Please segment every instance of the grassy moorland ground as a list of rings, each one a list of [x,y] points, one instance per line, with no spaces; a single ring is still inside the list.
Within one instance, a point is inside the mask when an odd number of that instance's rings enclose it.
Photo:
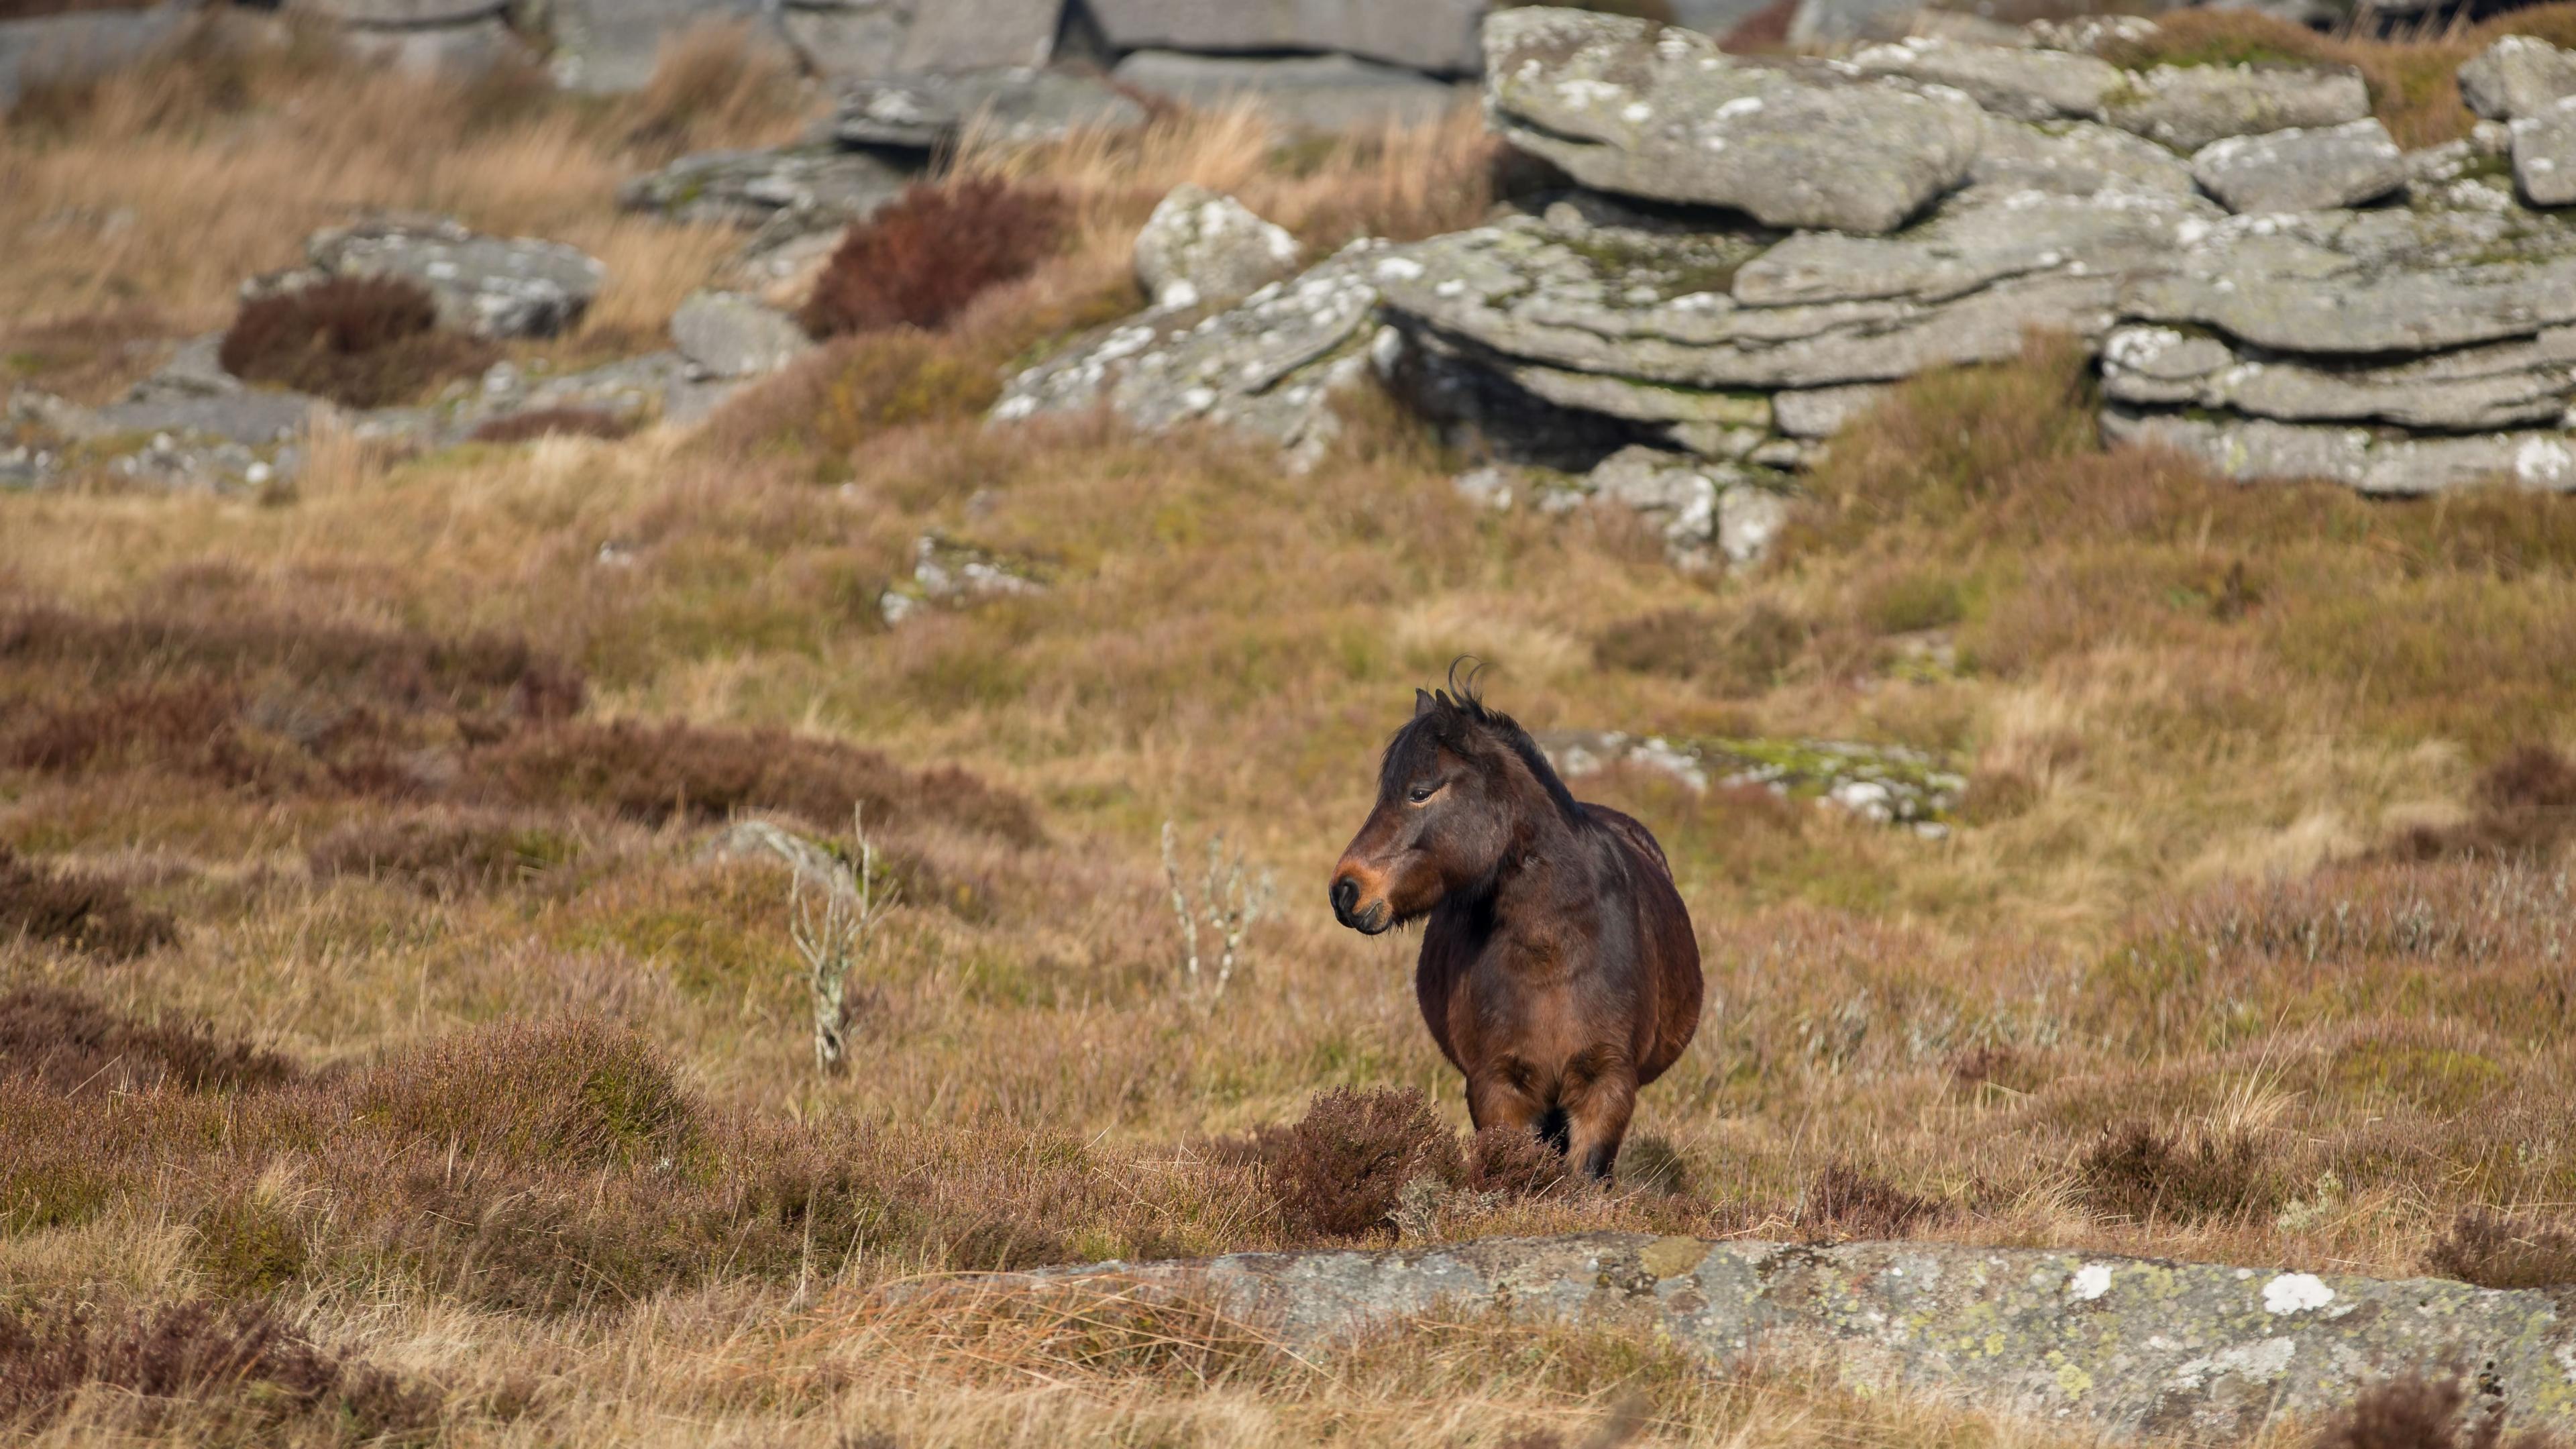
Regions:
[[[1477,513],[1446,484],[1459,465],[1398,417],[1359,409],[1340,452],[1307,477],[1215,435],[1142,440],[1097,423],[986,431],[1002,362],[1133,304],[1126,240],[1163,189],[1185,178],[1233,190],[1316,245],[1466,225],[1489,204],[1489,159],[1472,123],[1330,149],[1275,150],[1240,116],[961,165],[1056,190],[1069,218],[1048,261],[940,327],[845,338],[698,430],[382,456],[326,431],[297,489],[255,501],[75,490],[0,497],[0,1420],[43,1441],[961,1444],[1573,1443],[1623,1417],[1656,1443],[2015,1444],[2037,1430],[1822,1392],[1792,1376],[1712,1377],[1664,1349],[1502,1322],[1452,1322],[1317,1357],[1180,1308],[993,1307],[926,1318],[870,1290],[925,1271],[1322,1242],[1294,1156],[1351,1144],[1257,1138],[1328,1088],[1419,1089],[1452,1126],[1464,1111],[1411,1006],[1408,939],[1360,940],[1321,908],[1324,872],[1369,801],[1376,745],[1455,655],[1487,659],[1491,698],[1535,727],[1877,739],[1948,753],[1973,779],[1960,829],[1937,843],[1750,791],[1694,795],[1652,774],[1586,786],[1649,821],[1673,854],[1710,969],[1699,1043],[1645,1098],[1624,1191],[1455,1193],[1411,1231],[1441,1237],[1593,1227],[2062,1245],[2517,1284],[2576,1278],[2576,1050],[2569,1038],[2576,784],[2576,506],[2504,492],[2381,505],[2329,488],[2227,486],[2170,457],[2097,450],[2080,359],[2042,338],[2019,365],[1922,378],[1839,442],[1777,559],[1747,577],[1680,578],[1632,520]],[[523,86],[463,94],[350,73],[293,48],[43,96],[0,129],[0,356],[35,385],[102,398],[353,204],[425,206],[598,251],[618,280],[562,359],[635,347],[735,240],[614,215],[614,182],[680,148],[793,134],[795,88],[701,50],[637,102],[581,107]],[[741,813],[844,836],[858,804],[903,897],[858,972],[848,1074],[814,1070],[780,870],[698,860],[713,825]],[[1185,997],[1157,849],[1164,821],[1240,846],[1281,888],[1222,1000]],[[884,626],[875,601],[927,530],[1038,562],[1049,592]]]

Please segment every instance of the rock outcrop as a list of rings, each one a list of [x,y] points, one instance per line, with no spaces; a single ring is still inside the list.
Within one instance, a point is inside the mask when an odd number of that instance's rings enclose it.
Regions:
[[[383,277],[416,283],[436,301],[439,325],[491,338],[554,335],[577,321],[606,280],[603,263],[569,246],[539,239],[489,237],[442,218],[375,218],[315,233],[306,243],[308,266],[258,278],[244,286],[245,297],[298,289],[331,277]]]
[[[1477,64],[1477,30],[1489,0],[1297,0],[1296,4],[1262,0],[1083,0],[1109,46],[1120,52],[1153,49],[1222,54],[1273,54],[1287,52],[1334,52],[1436,74],[1473,74]]]
[[[1123,129],[1144,123],[1145,109],[1110,85],[1093,76],[1017,67],[957,72],[920,72],[857,82],[844,89],[830,132],[845,147],[891,148],[927,152],[952,147],[969,126],[977,126],[994,139],[1011,144],[1039,143],[1085,128]]]
[[[1495,1311],[1661,1337],[1720,1365],[1801,1364],[1856,1392],[1908,1391],[2122,1438],[2234,1441],[2341,1410],[2370,1383],[2452,1363],[2473,1373],[2482,1411],[2502,1413],[2513,1428],[2576,1428],[2576,1331],[2554,1293],[2085,1254],[1912,1242],[1815,1246],[1601,1233],[1392,1250],[1238,1254],[1201,1262],[1102,1265],[905,1286],[895,1292],[1186,1294],[1292,1343],[1330,1342],[1421,1314]]]
[[[1164,50],[1139,50],[1119,62],[1112,75],[1120,84],[1206,110],[1244,102],[1256,105],[1274,120],[1304,131],[1337,132],[1433,123],[1472,97],[1472,89],[1412,70],[1350,56],[1214,56]]]
[[[2202,189],[2235,213],[2327,210],[2351,207],[2384,198],[2406,186],[2408,176],[2401,150],[2376,118],[2320,129],[2287,129],[2260,135],[2229,137],[2202,147],[2192,158],[2192,173]]]
[[[1137,280],[1159,308],[1229,305],[1272,283],[1295,273],[1300,249],[1290,233],[1254,214],[1238,201],[1187,183],[1170,192],[1152,213],[1134,245]]]

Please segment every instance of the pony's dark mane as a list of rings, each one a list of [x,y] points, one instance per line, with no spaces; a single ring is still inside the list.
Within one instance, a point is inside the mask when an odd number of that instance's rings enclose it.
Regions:
[[[1470,731],[1484,733],[1517,755],[1568,823],[1581,823],[1583,810],[1529,734],[1509,716],[1486,705],[1475,689],[1475,671],[1461,681],[1453,664],[1446,690],[1429,691],[1430,709],[1419,712],[1391,737],[1382,762],[1381,795],[1398,788],[1413,746],[1421,741],[1451,742],[1456,748]]]

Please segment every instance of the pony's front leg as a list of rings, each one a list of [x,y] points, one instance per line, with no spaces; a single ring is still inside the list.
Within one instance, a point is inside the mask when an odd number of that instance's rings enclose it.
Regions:
[[[1606,1186],[1612,1181],[1615,1161],[1631,1121],[1638,1086],[1633,1066],[1623,1059],[1611,1060],[1606,1053],[1588,1053],[1569,1067],[1563,1103],[1568,1128],[1570,1165],[1594,1181]]]
[[[1547,1116],[1547,1106],[1533,1090],[1525,1064],[1506,1058],[1481,1065],[1480,1069],[1470,1073],[1467,1084],[1468,1105],[1474,1128],[1480,1132],[1499,1126],[1515,1127],[1538,1135],[1541,1121]]]

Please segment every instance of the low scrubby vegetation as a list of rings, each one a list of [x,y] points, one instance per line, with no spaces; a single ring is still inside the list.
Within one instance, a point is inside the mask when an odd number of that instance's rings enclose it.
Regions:
[[[852,226],[817,281],[802,318],[808,331],[818,337],[899,327],[934,328],[950,320],[991,287],[1023,278],[1057,245],[1063,229],[1061,200],[1049,194],[982,177],[939,187],[916,185],[868,221]]]
[[[479,375],[500,357],[497,347],[439,326],[432,295],[417,283],[387,278],[334,278],[248,301],[220,343],[219,359],[232,376],[313,394],[353,408],[374,408],[415,401],[440,384]]]
[[[1587,1442],[1620,1426],[1682,1442],[1947,1444],[1992,1437],[1988,1420],[1700,1368],[1672,1347],[1529,1323],[1448,1322],[1302,1357],[1204,1305],[979,1297],[953,1270],[1583,1230],[2015,1243],[2554,1287],[2576,1276],[2569,720],[2576,717],[2576,508],[2511,490],[2416,505],[2214,480],[2178,456],[2100,448],[2080,349],[2037,337],[2017,362],[1916,378],[1845,432],[1762,569],[1684,579],[1620,518],[1474,509],[1447,484],[1467,464],[1390,410],[1359,409],[1312,472],[1198,432],[1141,440],[1094,417],[986,428],[1005,370],[1139,305],[1125,247],[1174,181],[1235,191],[1310,249],[1470,225],[1520,185],[1473,122],[1283,149],[1231,113],[1163,116],[1137,137],[963,154],[938,195],[1053,196],[1046,240],[1004,268],[933,256],[937,314],[872,313],[690,434],[386,457],[269,502],[51,494],[0,498],[0,1313],[0,1404],[52,1436],[312,1441],[701,1437],[929,1446],[1122,1435],[1134,1442]],[[0,288],[51,313],[24,366],[105,399],[131,375],[128,344],[222,325],[236,284],[351,203],[439,203],[610,255],[615,282],[566,349],[652,332],[736,241],[614,217],[613,182],[682,145],[786,139],[793,83],[703,39],[644,101],[476,100],[388,75],[358,84],[280,42],[172,60],[165,95],[123,78],[43,97],[1,137],[0,229],[28,239]],[[1577,1183],[1526,1135],[1475,1135],[1409,992],[1412,942],[1335,928],[1317,888],[1373,793],[1375,752],[1421,684],[1467,653],[1532,727],[1692,739],[1852,739],[1925,751],[1972,781],[1944,840],[1880,827],[1758,784],[1623,767],[1575,783],[1656,830],[1699,927],[1711,1004],[1692,1052],[1646,1092],[1613,1190]],[[785,860],[716,840],[753,816],[802,836],[839,872],[863,827],[893,906],[848,981],[845,1072],[815,1071]],[[1156,845],[1164,823],[1225,839],[1282,884],[1221,1000],[1187,997]],[[885,614],[928,535],[1043,572],[1047,590]],[[524,417],[484,441],[612,431],[581,418]],[[126,205],[132,240],[107,249],[90,219]]]

